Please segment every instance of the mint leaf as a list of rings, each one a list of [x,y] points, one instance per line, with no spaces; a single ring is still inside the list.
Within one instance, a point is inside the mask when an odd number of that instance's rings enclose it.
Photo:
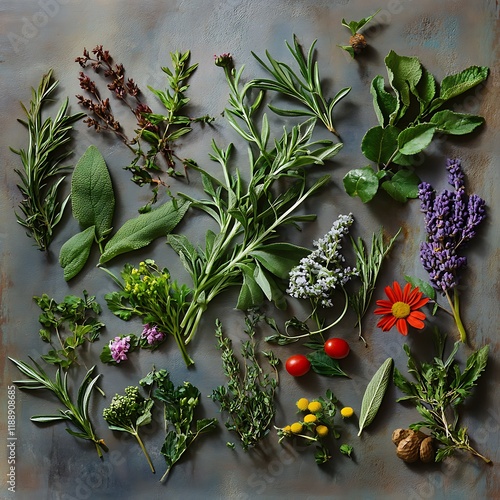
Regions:
[[[408,170],[400,170],[389,180],[382,183],[382,187],[391,197],[397,201],[404,203],[409,199],[418,198],[418,187],[420,180],[416,174]]]
[[[384,128],[380,126],[376,126],[368,130],[363,138],[361,145],[362,151],[366,158],[378,164],[388,164],[398,147],[398,136],[400,132],[396,127],[389,125],[388,127]]]
[[[435,125],[437,131],[454,135],[462,135],[470,133],[485,122],[484,118],[480,116],[460,113],[449,110],[442,110],[434,114],[429,122]]]
[[[419,153],[429,145],[432,140],[434,133],[436,129],[436,125],[429,123],[423,123],[405,129],[400,133],[397,139],[400,153],[404,155],[411,155]]]
[[[374,197],[378,190],[379,184],[379,179],[372,167],[368,166],[366,167],[352,170],[345,175],[343,179],[344,188],[347,194],[353,197],[358,196],[364,204],[369,201]]]

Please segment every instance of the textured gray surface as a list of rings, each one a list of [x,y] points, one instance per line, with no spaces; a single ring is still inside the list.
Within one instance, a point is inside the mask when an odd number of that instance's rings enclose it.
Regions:
[[[68,211],[47,256],[36,250],[15,220],[14,211],[20,200],[14,169],[20,165],[7,146],[24,147],[25,133],[15,119],[21,116],[19,101],[28,102],[31,88],[50,67],[61,82],[59,96],[70,96],[72,110],[77,111],[78,67],[73,58],[101,43],[141,86],[164,87],[161,66],[169,65],[169,51],[192,50],[192,61],[201,64],[191,82],[192,113],[217,116],[213,129],[196,129],[181,147],[181,153],[213,169],[207,157],[212,137],[221,145],[234,141],[244,158],[245,147],[221,116],[228,94],[221,70],[213,65],[213,55],[230,51],[237,65],[245,64],[247,79],[262,74],[250,51],[262,56],[267,48],[278,60],[290,60],[284,42],[296,34],[306,48],[317,38],[317,58],[331,95],[348,85],[352,93],[337,106],[336,122],[345,146],[329,165],[333,181],[309,209],[320,214],[317,221],[289,237],[305,245],[326,232],[339,213],[353,212],[356,222],[352,233],[367,238],[382,225],[391,233],[402,225],[404,234],[384,268],[375,298],[383,298],[383,286],[407,274],[426,278],[418,257],[418,243],[425,237],[417,200],[402,207],[383,196],[367,206],[343,193],[341,178],[349,169],[366,164],[359,146],[365,130],[376,124],[368,84],[377,73],[385,76],[383,58],[392,48],[402,55],[416,55],[438,79],[474,64],[491,66],[489,81],[460,104],[462,110],[484,115],[487,124],[479,133],[434,143],[424,156],[420,175],[438,188],[446,187],[445,158],[461,157],[469,190],[487,199],[488,219],[470,251],[463,295],[463,315],[474,348],[490,342],[492,355],[476,396],[464,407],[464,420],[477,447],[495,463],[499,461],[498,338],[499,177],[498,109],[498,4],[492,1],[440,0],[393,0],[375,4],[367,0],[266,1],[262,0],[127,1],[69,0],[3,0],[0,4],[0,144],[1,198],[0,245],[2,256],[1,285],[1,431],[6,433],[7,387],[19,375],[5,357],[38,357],[45,348],[38,336],[38,310],[31,298],[44,292],[57,299],[86,289],[100,298],[114,288],[108,277],[94,267],[97,256],[73,282],[65,283],[56,258],[60,247],[78,228]],[[91,446],[74,439],[59,425],[41,429],[29,421],[31,414],[54,411],[55,403],[47,396],[16,392],[16,496],[23,499],[186,498],[409,498],[500,498],[498,470],[461,453],[440,465],[408,466],[397,459],[390,438],[392,430],[418,420],[415,410],[396,404],[397,390],[391,386],[376,421],[358,439],[356,422],[342,424],[342,440],[355,446],[354,461],[337,454],[327,467],[315,466],[311,449],[281,448],[272,432],[265,441],[265,453],[231,451],[224,444],[233,437],[223,430],[204,438],[173,471],[167,485],[161,485],[150,472],[135,441],[110,433],[99,416],[105,403],[96,396],[92,410],[99,430],[111,449],[101,464]],[[174,347],[165,346],[156,353],[135,353],[127,367],[107,367],[96,359],[101,348],[112,336],[141,328],[138,323],[127,325],[107,312],[102,317],[108,328],[86,357],[89,364],[97,362],[108,397],[140,379],[154,365],[169,369],[176,384],[188,379],[206,395],[224,381],[213,334],[213,319],[221,316],[232,339],[241,339],[242,315],[234,310],[235,294],[228,292],[212,304],[190,349],[197,366],[188,372]],[[401,370],[406,369],[402,346],[405,340],[420,353],[430,349],[429,331],[412,333],[406,340],[394,331],[384,334],[375,327],[376,319],[371,313],[365,322],[369,347],[365,349],[347,320],[336,332],[352,342],[352,353],[343,366],[352,375],[350,380],[326,379],[312,374],[300,381],[292,379],[282,370],[276,425],[282,425],[293,418],[295,399],[322,395],[329,386],[343,403],[359,410],[365,385],[381,362],[391,355]],[[149,192],[132,184],[121,167],[130,160],[127,150],[111,139],[90,133],[81,122],[76,131],[75,159],[92,143],[98,146],[108,162],[118,194],[115,226],[136,214],[136,208],[147,201]],[[370,32],[370,51],[356,62],[336,46],[347,42],[348,34],[340,19],[360,19],[381,7],[376,29]],[[160,240],[146,250],[117,259],[110,267],[117,273],[126,261],[134,263],[151,256],[184,279],[176,256]],[[157,470],[163,470],[161,422],[157,421],[143,433]],[[195,240],[203,237],[207,220],[198,215],[187,218],[180,229]],[[201,191],[195,174],[190,185],[173,184],[195,195]],[[0,462],[3,484],[8,469],[4,437]],[[218,409],[208,398],[202,402],[206,416],[216,416]],[[276,349],[282,360],[295,348]],[[272,116],[273,129],[280,132],[281,120]],[[4,489],[1,498],[15,498]],[[453,336],[453,326],[445,323]]]

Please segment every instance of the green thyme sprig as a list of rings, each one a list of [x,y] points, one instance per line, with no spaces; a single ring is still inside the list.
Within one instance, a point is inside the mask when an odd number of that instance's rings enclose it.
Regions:
[[[228,379],[227,386],[220,386],[213,391],[211,398],[220,405],[221,412],[228,413],[228,419],[225,424],[227,429],[238,434],[242,446],[245,451],[256,446],[263,437],[267,435],[276,410],[274,401],[279,382],[277,367],[280,361],[271,351],[262,353],[270,364],[273,374],[267,372],[262,368],[255,338],[255,329],[261,317],[255,313],[251,313],[245,317],[245,333],[249,338],[242,343],[241,354],[243,360],[241,364],[233,350],[231,340],[223,335],[221,322],[217,319],[216,326],[216,336],[221,354],[224,373]]]
[[[385,244],[383,230],[373,234],[370,248],[368,251],[362,237],[355,240],[351,238],[353,248],[356,255],[356,267],[361,284],[358,291],[349,295],[349,303],[351,307],[356,313],[357,319],[355,326],[357,326],[359,339],[363,341],[366,346],[366,341],[362,335],[362,320],[369,308],[377,280],[384,258],[388,255],[401,231],[401,227],[396,234]]]
[[[40,389],[46,389],[52,392],[64,406],[64,410],[59,410],[59,414],[53,415],[42,415],[32,416],[31,421],[39,423],[51,423],[59,421],[68,421],[79,430],[75,431],[67,426],[66,431],[70,434],[79,438],[92,441],[95,445],[99,457],[102,457],[102,450],[108,451],[104,441],[96,436],[89,414],[89,405],[92,392],[100,375],[91,378],[95,367],[88,370],[78,390],[76,404],[71,398],[68,387],[67,372],[62,375],[62,369],[58,368],[53,382],[39,364],[30,358],[33,363],[34,367],[24,362],[9,358],[23,374],[27,376],[30,380],[13,381],[21,389],[35,390]]]
[[[43,76],[37,89],[32,88],[32,96],[28,107],[21,103],[21,107],[26,115],[26,120],[18,119],[28,130],[28,145],[26,149],[10,149],[21,158],[23,169],[14,169],[20,178],[19,189],[24,197],[19,206],[23,215],[16,214],[18,223],[26,228],[28,236],[34,239],[40,250],[47,251],[54,236],[54,229],[62,218],[69,196],[62,200],[58,200],[62,183],[69,166],[61,164],[72,152],[62,148],[71,141],[72,124],[86,115],[84,113],[68,114],[69,99],[65,98],[54,117],[43,117],[44,106],[49,103],[59,81],[53,79],[53,70]]]
[[[306,58],[297,38],[294,34],[293,48],[287,41],[286,46],[297,63],[299,72],[294,71],[290,66],[273,58],[267,50],[266,54],[269,65],[252,52],[253,55],[261,65],[274,78],[270,79],[260,78],[252,80],[252,86],[266,90],[270,90],[289,97],[303,104],[307,109],[283,109],[269,104],[269,109],[282,116],[304,116],[315,117],[322,121],[328,130],[338,136],[337,132],[333,124],[333,110],[336,104],[351,91],[350,87],[343,88],[336,94],[334,98],[326,99],[323,92],[319,71],[318,63],[314,58],[316,40],[312,43]]]
[[[480,453],[471,446],[467,428],[459,426],[459,416],[458,409],[472,393],[478,379],[486,368],[489,346],[487,345],[473,352],[467,359],[465,369],[461,370],[455,358],[459,348],[460,342],[456,341],[448,358],[444,359],[444,352],[446,337],[436,332],[436,347],[437,355],[431,363],[425,362],[420,363],[414,357],[407,345],[403,346],[408,359],[408,371],[414,378],[414,383],[404,377],[399,370],[394,369],[394,384],[406,395],[396,400],[399,402],[406,401],[413,403],[421,416],[422,420],[409,426],[414,430],[418,430],[423,427],[428,428],[434,437],[442,446],[436,453],[435,461],[440,462],[458,450],[466,451],[490,464],[491,460]]]

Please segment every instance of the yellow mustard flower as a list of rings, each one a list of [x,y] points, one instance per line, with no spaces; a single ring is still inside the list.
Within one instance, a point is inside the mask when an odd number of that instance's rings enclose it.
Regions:
[[[308,409],[309,402],[307,398],[300,398],[296,403],[297,408],[301,411],[304,411]]]
[[[317,413],[321,411],[322,409],[322,404],[318,401],[313,401],[308,404],[308,410],[312,413]]]
[[[307,414],[309,415],[305,415],[303,421],[306,423],[313,423],[317,421],[317,419],[316,415],[312,414]]]
[[[303,426],[300,422],[294,422],[290,427],[290,431],[294,434],[298,434],[302,432]]]

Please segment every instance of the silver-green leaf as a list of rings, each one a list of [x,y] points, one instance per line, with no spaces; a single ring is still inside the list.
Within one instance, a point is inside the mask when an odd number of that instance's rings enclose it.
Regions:
[[[388,386],[393,362],[393,358],[388,358],[380,367],[374,375],[368,384],[363,397],[360,414],[359,423],[359,429],[358,436],[361,435],[363,429],[372,423],[379,409]]]

